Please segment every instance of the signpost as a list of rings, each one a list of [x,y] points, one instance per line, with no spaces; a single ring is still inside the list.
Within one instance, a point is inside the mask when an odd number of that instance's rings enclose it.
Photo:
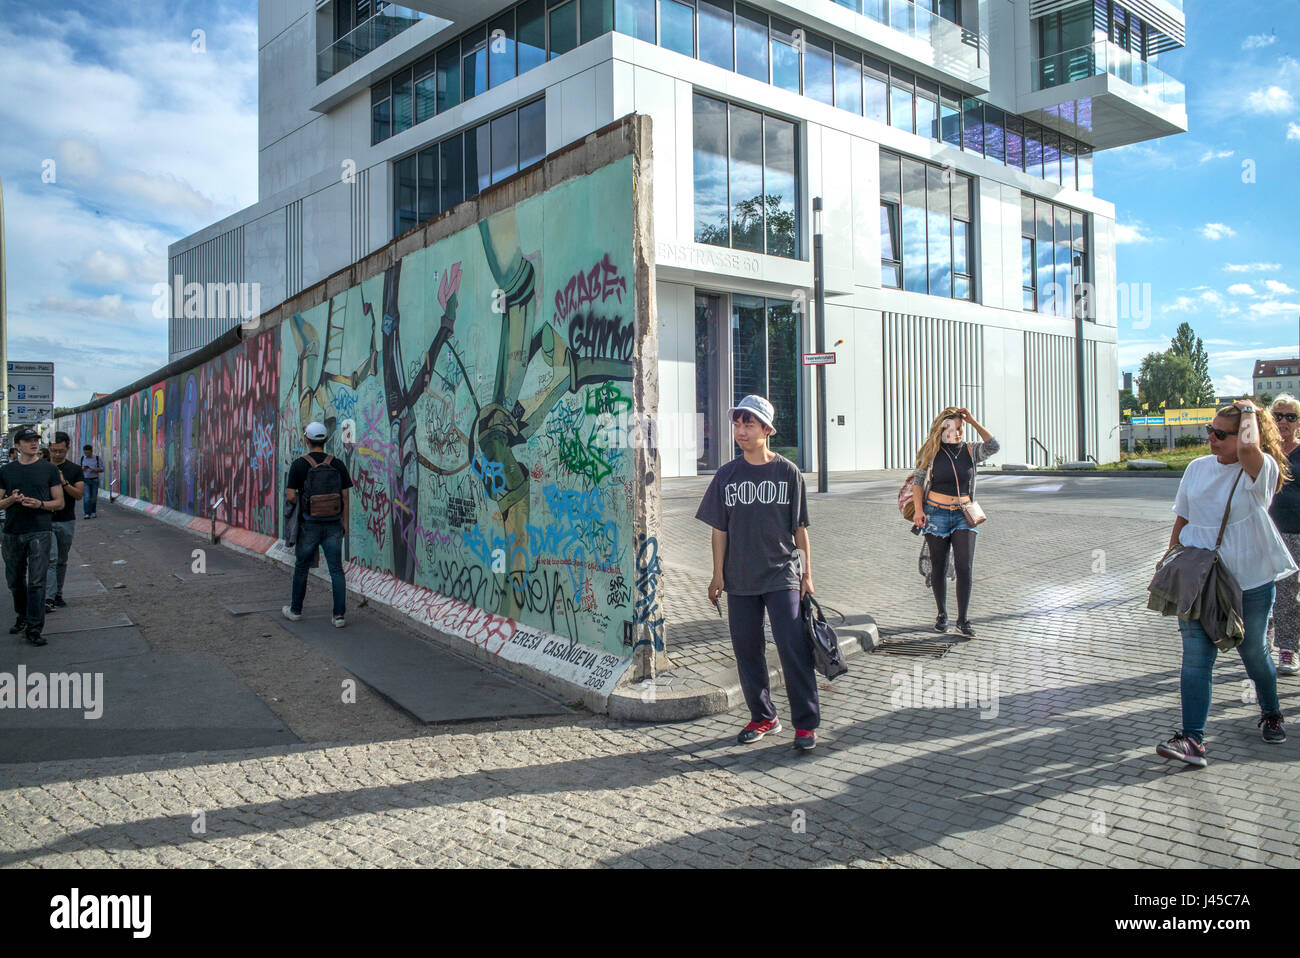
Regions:
[[[18,362],[10,361],[6,363],[7,381],[7,398],[10,423],[33,425],[52,416],[54,405],[54,364],[50,362]]]
[[[832,352],[826,352],[822,353],[803,353],[803,366],[828,365],[836,364],[836,353]]]

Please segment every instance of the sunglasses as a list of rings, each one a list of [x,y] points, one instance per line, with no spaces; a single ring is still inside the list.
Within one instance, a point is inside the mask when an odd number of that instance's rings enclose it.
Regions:
[[[1218,429],[1207,425],[1206,428],[1207,436],[1211,435],[1215,436],[1221,441],[1225,440],[1228,436],[1235,436],[1239,434],[1236,432],[1230,432]]]
[[[1295,423],[1300,416],[1300,414],[1294,413],[1288,413],[1274,412],[1273,417],[1276,421],[1280,422],[1284,420],[1291,423]]]

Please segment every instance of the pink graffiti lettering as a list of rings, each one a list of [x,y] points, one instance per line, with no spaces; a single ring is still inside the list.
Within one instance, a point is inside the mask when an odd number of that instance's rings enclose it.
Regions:
[[[583,306],[590,303],[603,302],[613,294],[621,304],[623,295],[627,290],[627,277],[621,276],[607,253],[589,271],[575,273],[563,288],[557,291],[555,298],[555,321],[561,323],[577,312]]]

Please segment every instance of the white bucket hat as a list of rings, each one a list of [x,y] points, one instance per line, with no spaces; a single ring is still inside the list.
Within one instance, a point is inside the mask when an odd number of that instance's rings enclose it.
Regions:
[[[774,408],[771,403],[762,396],[754,395],[747,395],[738,404],[728,409],[729,418],[735,411],[743,411],[748,412],[775,432],[774,419]]]

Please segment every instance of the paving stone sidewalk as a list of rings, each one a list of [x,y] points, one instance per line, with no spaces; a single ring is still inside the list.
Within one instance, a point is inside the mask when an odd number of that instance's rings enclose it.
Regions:
[[[792,753],[790,729],[746,749],[733,743],[744,716],[733,713],[653,727],[573,716],[497,723],[471,734],[455,727],[390,741],[17,765],[0,768],[0,863],[7,866],[544,865],[1079,867],[1296,866],[1300,802],[1293,789],[1298,743],[1263,744],[1240,660],[1226,655],[1218,663],[1205,771],[1171,765],[1153,751],[1178,723],[1179,638],[1176,625],[1146,610],[1141,596],[1169,532],[1168,495],[1138,502],[1118,489],[1081,506],[1065,493],[998,494],[990,482],[985,506],[993,517],[980,533],[973,617],[979,636],[936,659],[874,654],[855,657],[851,673],[824,689],[819,747],[808,757]],[[918,544],[889,512],[893,503],[870,490],[812,501],[815,584],[828,605],[869,608],[889,636],[922,635],[934,609],[914,569]],[[676,511],[665,520],[665,538],[680,545],[694,521]],[[1281,679],[1283,709],[1294,713],[1300,680]],[[685,552],[674,570],[687,583],[700,572]]]

